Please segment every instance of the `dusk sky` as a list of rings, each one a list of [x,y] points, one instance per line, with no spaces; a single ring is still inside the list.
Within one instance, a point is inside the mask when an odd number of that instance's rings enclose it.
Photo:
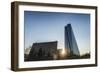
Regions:
[[[24,11],[24,24],[25,30],[24,28],[25,32],[24,31],[25,39],[25,48],[29,48],[27,47],[32,46],[33,43],[40,42],[58,41],[58,49],[63,49],[64,47],[64,27],[69,23],[71,23],[73,30],[77,43],[77,44],[79,48],[80,53],[83,54],[90,51],[90,14],[85,14],[73,13],[69,13],[53,12],[44,12],[28,11]]]

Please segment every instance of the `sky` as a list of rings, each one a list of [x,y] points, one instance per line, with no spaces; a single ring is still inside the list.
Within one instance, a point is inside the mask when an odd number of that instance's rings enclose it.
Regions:
[[[53,12],[47,12],[31,11],[24,11],[24,33],[25,37],[24,35],[25,43],[24,41],[25,45],[25,48],[27,48],[31,46],[32,46],[33,43],[40,42],[58,41],[58,47],[56,48],[61,49],[65,48],[64,47],[64,28],[69,22],[71,25],[73,30],[77,43],[77,44],[79,48],[80,54],[82,54],[86,53],[90,51],[90,14],[74,13],[69,13]]]

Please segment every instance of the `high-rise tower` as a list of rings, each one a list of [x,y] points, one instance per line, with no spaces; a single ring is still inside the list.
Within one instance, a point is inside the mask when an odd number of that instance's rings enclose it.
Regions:
[[[79,54],[80,56],[79,51],[76,40],[72,29],[71,24],[67,24],[65,27],[65,49],[67,49],[68,53],[68,55],[78,55],[79,57]]]

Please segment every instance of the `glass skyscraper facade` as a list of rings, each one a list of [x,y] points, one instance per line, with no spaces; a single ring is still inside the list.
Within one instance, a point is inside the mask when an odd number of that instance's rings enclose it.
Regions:
[[[75,38],[71,24],[67,24],[65,27],[65,48],[67,51],[68,55],[78,55],[79,56],[80,55],[77,43]]]

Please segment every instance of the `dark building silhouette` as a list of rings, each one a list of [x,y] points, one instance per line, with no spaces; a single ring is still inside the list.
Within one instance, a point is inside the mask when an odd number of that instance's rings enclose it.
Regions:
[[[57,41],[54,41],[50,42],[45,42],[37,43],[33,43],[32,47],[29,54],[27,61],[34,61],[37,60],[35,61],[39,60],[37,61],[42,60],[52,60],[53,59],[53,55],[57,50]]]
[[[79,56],[80,55],[79,51],[75,37],[72,29],[71,24],[67,24],[65,27],[65,49],[67,49],[67,50],[68,55],[72,55],[70,56],[75,55]]]

